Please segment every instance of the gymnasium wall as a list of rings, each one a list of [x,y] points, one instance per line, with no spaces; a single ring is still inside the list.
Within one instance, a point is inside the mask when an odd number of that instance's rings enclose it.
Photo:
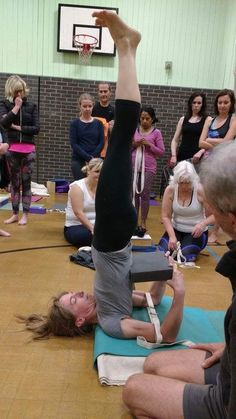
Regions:
[[[70,79],[55,77],[45,77],[29,76],[21,75],[27,82],[30,88],[30,99],[38,103],[40,114],[40,120],[41,128],[40,133],[37,139],[37,162],[33,179],[39,183],[44,183],[49,179],[54,177],[67,179],[68,181],[72,180],[70,167],[71,153],[68,136],[70,121],[77,116],[77,100],[79,95],[84,92],[89,92],[96,97],[97,93],[97,83],[93,81]],[[157,110],[157,114],[159,121],[156,127],[161,130],[163,136],[166,149],[166,153],[162,158],[158,159],[158,172],[153,187],[153,192],[157,195],[159,194],[160,182],[163,165],[165,165],[170,156],[170,142],[175,130],[178,119],[185,113],[187,99],[194,89],[165,86],[157,86],[149,84],[148,85],[140,84],[142,103],[151,105]],[[207,100],[210,114],[213,112],[213,102],[216,91],[211,89],[205,89],[207,96]],[[4,93],[4,85],[9,74],[0,74],[0,98]],[[114,93],[116,83],[112,83],[112,92]]]
[[[152,105],[156,110],[160,121],[158,127],[162,132],[166,147],[166,154],[159,162],[158,174],[154,186],[155,193],[159,193],[161,171],[170,154],[170,144],[178,119],[185,112],[186,100],[193,90],[204,90],[207,94],[210,113],[216,90],[225,87],[234,88],[233,71],[235,67],[236,15],[236,0],[107,0],[64,0],[62,4],[75,4],[96,6],[119,7],[119,13],[129,24],[134,26],[142,32],[142,39],[137,56],[137,64],[143,104]],[[76,117],[76,104],[78,96],[85,91],[96,95],[97,80],[111,81],[114,87],[117,73],[117,57],[93,56],[90,66],[79,66],[77,54],[57,52],[57,16],[59,0],[1,0],[0,27],[0,97],[4,96],[4,85],[7,77],[14,73],[21,74],[29,84],[31,97],[39,105],[41,126],[37,147],[37,166],[34,172],[34,180],[41,183],[53,177],[64,177],[71,181],[70,164],[71,153],[68,138],[69,121]],[[170,73],[165,70],[165,61],[172,61],[174,67]]]
[[[66,4],[115,7],[119,8],[119,13],[129,24],[134,26],[142,32],[142,40],[137,57],[138,74],[140,83],[155,85],[218,89],[225,87],[233,87],[233,70],[235,66],[236,14],[236,0],[94,0],[64,0],[60,2]],[[77,54],[57,52],[57,20],[59,0],[1,0],[0,27],[0,72],[7,73],[17,73],[50,77],[59,77],[86,80],[100,80],[116,81],[117,58],[97,56],[93,58],[90,66],[79,66]],[[172,61],[173,67],[171,72],[165,71],[165,61]]]

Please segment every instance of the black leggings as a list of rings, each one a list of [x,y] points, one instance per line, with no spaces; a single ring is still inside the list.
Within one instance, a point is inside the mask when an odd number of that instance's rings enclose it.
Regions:
[[[135,209],[132,203],[132,174],[131,147],[133,136],[139,120],[140,104],[132,101],[117,99],[115,105],[115,123],[109,141],[107,152],[100,175],[96,193],[95,209],[96,211],[96,220],[94,230],[93,246],[98,250],[104,252],[116,251],[122,249],[128,244],[137,224],[137,217]]]

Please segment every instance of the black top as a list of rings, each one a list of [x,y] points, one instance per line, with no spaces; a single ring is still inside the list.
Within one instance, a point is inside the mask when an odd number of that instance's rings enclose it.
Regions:
[[[217,266],[215,270],[224,276],[228,277],[231,283],[233,291],[232,303],[227,311],[224,322],[225,340],[226,346],[221,360],[220,379],[222,384],[223,400],[224,404],[228,409],[228,419],[236,419],[236,299],[235,295],[236,285],[236,241],[231,241],[226,244],[231,250],[224,254]]]
[[[114,119],[114,108],[110,103],[107,107],[101,106],[102,105],[98,102],[96,102],[93,108],[92,115],[92,116],[105,118],[107,122],[108,122]]]
[[[207,117],[202,117],[200,121],[195,123],[189,122],[186,117],[185,117],[183,121],[182,128],[182,139],[177,155],[177,160],[178,162],[184,160],[191,159],[193,156],[195,154],[200,150],[199,145],[199,140],[206,118]]]
[[[15,104],[6,99],[1,101],[0,102],[0,123],[7,133],[7,137],[8,143],[27,143],[34,144],[34,135],[37,135],[39,131],[39,120],[37,107],[33,102],[29,102],[24,97],[22,105],[20,109],[16,115],[12,111],[13,107],[14,109]],[[21,127],[21,132],[11,128],[11,124],[20,125]]]

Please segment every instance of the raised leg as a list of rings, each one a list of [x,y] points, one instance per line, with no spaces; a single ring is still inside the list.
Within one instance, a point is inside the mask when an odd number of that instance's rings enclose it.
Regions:
[[[140,34],[126,25],[116,13],[105,11],[101,11],[92,13],[96,20],[96,24],[102,26],[107,26],[117,47],[119,63],[118,68],[118,78],[116,88],[116,104],[115,121],[109,142],[106,156],[100,176],[97,189],[96,198],[96,219],[93,244],[96,249],[104,252],[115,251],[122,249],[127,245],[133,233],[136,226],[136,213],[132,203],[131,195],[132,175],[131,152],[131,145],[133,136],[138,123],[140,108],[140,94],[137,79],[135,61],[136,50],[140,39]]]

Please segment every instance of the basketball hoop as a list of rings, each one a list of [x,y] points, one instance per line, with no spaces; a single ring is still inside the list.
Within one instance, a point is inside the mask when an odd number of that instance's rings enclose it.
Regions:
[[[79,34],[74,36],[74,45],[76,48],[79,55],[79,60],[80,64],[84,64],[85,65],[89,63],[90,62],[90,58],[98,42],[97,38],[93,36],[84,34]]]

